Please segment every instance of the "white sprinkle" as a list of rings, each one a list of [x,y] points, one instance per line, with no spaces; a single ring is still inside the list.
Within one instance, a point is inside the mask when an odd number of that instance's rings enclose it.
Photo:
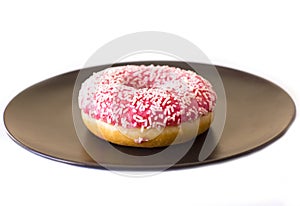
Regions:
[[[162,104],[162,106],[166,106],[165,105],[168,101],[168,100],[171,98],[167,97]]]
[[[205,99],[208,99],[207,93],[205,92],[203,92],[203,97],[204,95]]]
[[[149,126],[153,125],[152,124],[152,122],[151,117],[148,117]]]
[[[133,105],[136,103],[137,99],[135,98],[134,97],[132,104]]]
[[[175,105],[171,105],[170,109],[171,107],[171,110],[172,114],[174,111],[174,107],[177,107]]]
[[[150,139],[139,137],[135,139],[134,138],[134,142],[140,144],[144,142],[150,141],[148,140]]]
[[[143,102],[139,101],[137,103],[136,109],[138,110],[142,103]]]
[[[127,113],[129,109],[127,108],[126,107],[123,111],[123,114],[126,114]]]
[[[126,118],[121,118],[121,123],[122,127],[127,128],[127,123]]]
[[[170,115],[171,114],[170,111],[170,105],[168,105],[164,111],[164,115]]]
[[[160,114],[158,115],[160,119],[163,119],[163,114]]]
[[[163,122],[165,125],[169,119],[168,115],[167,118],[166,116]]]
[[[133,118],[136,122],[141,122],[139,123],[146,121],[139,115],[135,114],[134,113]]]

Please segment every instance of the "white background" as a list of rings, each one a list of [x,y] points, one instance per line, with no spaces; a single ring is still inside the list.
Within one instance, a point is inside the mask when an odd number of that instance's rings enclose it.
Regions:
[[[173,33],[193,42],[216,64],[237,68],[263,77],[276,83],[289,93],[299,108],[299,79],[297,71],[300,67],[299,57],[300,39],[299,21],[300,17],[300,8],[295,1],[178,1],[117,1],[65,1],[4,1],[0,0],[0,86],[1,90],[0,105],[2,114],[8,102],[19,92],[31,85],[45,79],[68,71],[82,68],[89,56],[105,43],[123,35],[135,32],[153,30]],[[3,122],[1,122],[0,145],[0,205],[69,205],[74,204],[95,205],[106,204],[123,205],[278,205],[299,205],[299,166],[300,145],[299,134],[299,122],[298,117],[285,135],[273,144],[258,152],[233,160],[207,166],[183,170],[165,172],[151,177],[139,178],[126,177],[106,171],[76,167],[53,161],[34,155],[17,145],[7,136]]]

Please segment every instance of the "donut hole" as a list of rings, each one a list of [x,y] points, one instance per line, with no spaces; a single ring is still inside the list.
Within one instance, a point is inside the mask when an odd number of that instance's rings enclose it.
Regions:
[[[133,79],[129,79],[128,81],[122,83],[122,85],[126,86],[131,87],[138,90],[139,89],[148,89],[153,88],[154,82],[148,82],[147,79],[137,80],[134,78]]]

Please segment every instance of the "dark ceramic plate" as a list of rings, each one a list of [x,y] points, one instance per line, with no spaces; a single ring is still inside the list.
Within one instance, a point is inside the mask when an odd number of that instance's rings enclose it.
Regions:
[[[215,65],[225,88],[217,88],[219,109],[221,113],[216,115],[216,125],[212,125],[210,129],[195,140],[185,144],[177,145],[166,148],[147,149],[127,147],[110,144],[93,136],[82,124],[76,104],[77,99],[72,96],[77,94],[80,84],[75,84],[79,71],[75,71],[54,77],[34,85],[17,95],[8,105],[4,114],[4,120],[8,133],[13,140],[26,149],[34,153],[50,159],[70,164],[87,167],[121,169],[145,169],[174,168],[200,165],[239,156],[263,148],[284,134],[295,117],[295,107],[293,101],[286,92],[274,84],[262,78],[243,72]],[[196,63],[187,63],[172,61],[149,61],[147,62],[133,62],[125,64],[165,64],[187,68],[191,66],[205,70],[209,65]],[[106,67],[100,66],[82,70],[84,78],[93,72]],[[209,80],[213,82],[213,76],[207,76]],[[221,125],[223,117],[225,125]],[[221,129],[218,135],[217,127]],[[175,158],[169,159],[170,154]],[[162,153],[168,149],[169,153]],[[208,149],[204,150],[204,144]]]

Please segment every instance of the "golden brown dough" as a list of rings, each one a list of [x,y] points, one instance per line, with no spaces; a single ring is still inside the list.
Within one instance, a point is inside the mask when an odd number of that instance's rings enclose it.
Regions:
[[[210,112],[206,115],[201,117],[196,120],[189,122],[185,122],[178,126],[168,126],[163,129],[159,135],[152,139],[144,142],[138,143],[134,141],[140,137],[145,136],[145,134],[141,132],[140,128],[136,128],[126,129],[106,123],[100,120],[96,120],[90,117],[83,112],[81,113],[83,121],[86,126],[92,133],[101,138],[110,142],[117,144],[126,146],[141,147],[147,147],[147,148],[168,146],[174,142],[174,144],[182,143],[188,141],[192,139],[198,135],[204,132],[209,128],[211,123],[213,119],[213,112]],[[147,134],[151,136],[151,132],[155,133],[154,128],[153,131],[147,131]],[[127,133],[129,135],[124,135]]]

